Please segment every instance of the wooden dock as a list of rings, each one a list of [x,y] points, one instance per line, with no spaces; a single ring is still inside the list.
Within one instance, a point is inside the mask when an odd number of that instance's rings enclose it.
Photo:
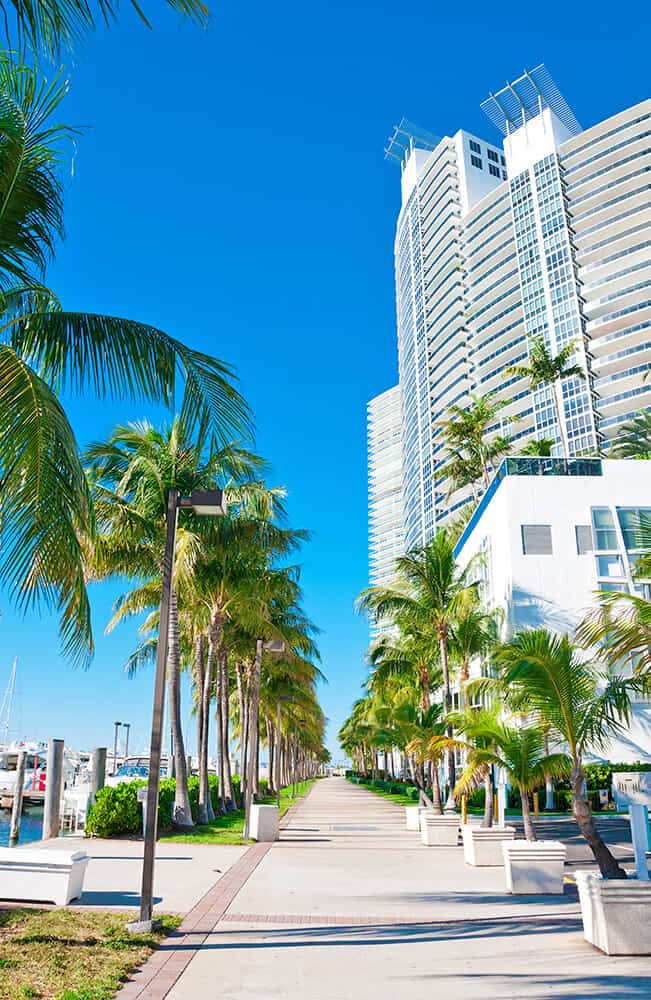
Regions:
[[[43,803],[45,799],[45,790],[25,790],[23,794],[23,804],[30,804]],[[0,791],[0,809],[11,809],[13,804],[14,788],[2,788]]]

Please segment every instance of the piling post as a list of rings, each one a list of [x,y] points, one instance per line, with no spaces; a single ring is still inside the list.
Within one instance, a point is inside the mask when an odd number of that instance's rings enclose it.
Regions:
[[[64,740],[50,739],[48,743],[45,800],[43,826],[43,840],[58,837],[60,830],[60,818],[61,800],[63,788],[63,772]]]
[[[9,843],[12,847],[19,839],[23,800],[23,795],[25,780],[26,762],[27,756],[26,751],[23,750],[18,753],[16,776],[16,782],[14,788],[14,793],[10,825]]]
[[[89,807],[93,805],[98,791],[105,786],[106,771],[107,748],[101,747],[93,749],[91,757],[91,778],[89,802]]]

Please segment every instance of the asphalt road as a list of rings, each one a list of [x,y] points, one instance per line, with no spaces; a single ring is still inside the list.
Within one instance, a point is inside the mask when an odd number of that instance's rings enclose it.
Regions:
[[[560,840],[568,845],[568,861],[572,862],[593,861],[593,857],[580,832],[573,817],[548,819],[542,818],[534,824],[538,840]],[[631,843],[630,825],[627,816],[613,816],[606,818],[596,817],[597,829],[618,860],[633,863],[634,859]],[[522,822],[507,817],[507,824],[515,826],[518,836],[523,836]]]

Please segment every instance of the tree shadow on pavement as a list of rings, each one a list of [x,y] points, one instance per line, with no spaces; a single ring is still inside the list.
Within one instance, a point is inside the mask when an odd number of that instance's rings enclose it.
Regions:
[[[440,995],[455,996],[454,990],[459,989],[466,1000],[476,997],[488,998],[493,997],[533,1000],[551,997],[555,1000],[580,1000],[584,998],[610,1000],[638,1000],[651,997],[651,975],[618,975],[598,974],[565,976],[552,973],[541,975],[522,973],[479,973],[455,975],[437,972],[431,975],[409,975],[408,982],[431,980],[436,983]]]

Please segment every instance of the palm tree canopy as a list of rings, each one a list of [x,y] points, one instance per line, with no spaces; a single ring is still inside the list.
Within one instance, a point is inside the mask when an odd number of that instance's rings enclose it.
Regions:
[[[117,21],[119,6],[118,0],[100,0],[94,5],[82,0],[9,0],[9,6],[13,9],[20,41],[26,43],[34,50],[49,56],[58,56],[64,48],[71,48],[84,35],[94,30],[101,24],[110,25]],[[202,26],[206,26],[209,13],[207,7],[199,0],[166,0],[167,4],[175,11]],[[151,29],[151,24],[138,0],[131,0],[132,7],[143,24]],[[7,13],[3,3],[3,12]]]
[[[226,363],[189,347],[160,330],[143,323],[88,313],[64,312],[54,293],[44,285],[45,269],[63,232],[62,146],[75,131],[52,120],[68,88],[60,73],[48,85],[33,68],[0,55],[0,232],[0,364],[2,368],[0,419],[0,582],[7,586],[21,610],[41,601],[59,613],[64,653],[87,662],[93,647],[80,538],[93,534],[94,522],[75,437],[55,394],[61,391],[77,394],[93,391],[97,396],[149,400],[172,407],[178,395],[183,425],[215,447],[250,433],[251,419],[248,407],[234,386],[234,374]]]
[[[480,727],[475,727],[477,738],[483,745],[469,747],[468,762],[457,784],[457,793],[465,792],[482,780],[487,767],[493,765],[503,768],[509,776],[509,782],[525,795],[545,782],[546,777],[561,778],[570,774],[572,760],[564,753],[547,754],[545,750],[545,735],[541,729],[531,726],[520,728],[506,724],[487,721],[483,733]]]
[[[583,379],[587,378],[581,365],[570,362],[576,351],[576,342],[572,341],[563,347],[553,356],[542,336],[529,338],[529,364],[509,366],[506,372],[529,380],[532,389],[542,385],[551,385],[559,381],[572,377]]]
[[[552,450],[555,443],[554,440],[547,438],[541,438],[530,441],[520,452],[521,455],[543,457],[550,457],[552,454]]]
[[[651,410],[643,410],[629,421],[622,425],[613,441],[611,453],[613,458],[651,460]]]
[[[588,750],[601,751],[606,748],[610,737],[622,732],[629,719],[631,693],[643,689],[640,683],[610,673],[596,662],[582,658],[567,636],[559,636],[544,629],[534,629],[521,632],[495,650],[494,660],[500,669],[503,689],[513,689],[515,696],[527,704],[543,724],[549,724],[567,744],[573,759],[579,759]]]
[[[600,591],[598,604],[585,615],[577,630],[576,638],[585,647],[598,646],[599,654],[615,669],[621,669],[629,662],[636,677],[651,681],[651,602],[642,596],[611,591]]]

